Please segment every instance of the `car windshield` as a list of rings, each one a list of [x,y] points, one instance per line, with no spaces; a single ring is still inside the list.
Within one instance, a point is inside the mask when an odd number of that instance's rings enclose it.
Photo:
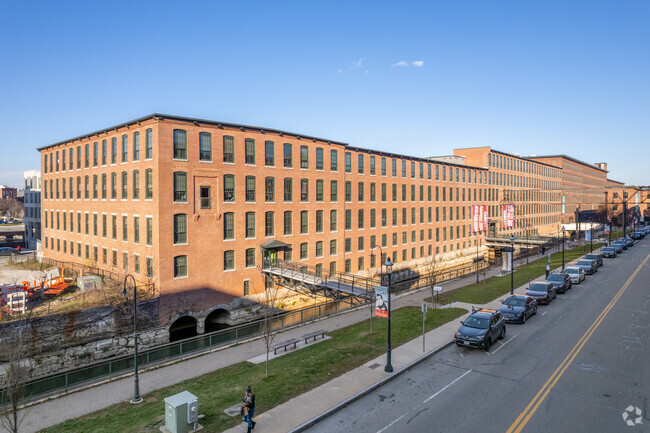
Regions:
[[[481,329],[487,329],[489,324],[489,322],[488,318],[484,318],[475,316],[470,316],[464,321],[463,325],[474,328]]]
[[[577,263],[578,265],[591,266],[591,262],[587,260],[581,260]]]
[[[591,260],[595,260],[599,257],[595,255],[586,255],[585,258]]]
[[[509,298],[505,300],[504,305],[510,306],[521,307],[525,306],[525,300],[520,298]]]
[[[547,287],[549,287],[545,284],[535,283],[531,285],[529,290],[531,291],[538,292],[547,292]]]
[[[565,271],[566,272],[570,274],[574,274],[579,273],[579,270],[574,268],[566,268]]]
[[[550,281],[562,281],[564,280],[564,276],[560,274],[551,274],[548,279]]]
[[[605,247],[601,249],[603,250],[602,251],[606,252],[610,252],[614,250],[612,247]]]

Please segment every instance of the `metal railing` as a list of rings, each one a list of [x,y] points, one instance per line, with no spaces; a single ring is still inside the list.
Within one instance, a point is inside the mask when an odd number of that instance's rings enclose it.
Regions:
[[[25,400],[30,401],[66,392],[101,381],[110,379],[131,373],[135,367],[133,353],[72,368],[53,374],[29,380],[25,384]],[[138,366],[143,367],[152,367],[160,364],[179,360],[189,356],[246,340],[262,335],[263,320],[256,321],[166,344],[141,351],[138,355]],[[331,302],[281,314],[273,318],[272,331],[279,332],[320,318],[329,316],[367,304],[368,300],[361,298],[347,298],[343,300]],[[0,404],[6,403],[6,389],[0,389]]]

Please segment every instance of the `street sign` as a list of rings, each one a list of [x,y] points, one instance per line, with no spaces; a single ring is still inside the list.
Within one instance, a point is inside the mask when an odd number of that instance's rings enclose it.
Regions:
[[[442,286],[435,286],[433,287],[434,291],[439,292],[441,292],[443,290]]]
[[[422,305],[422,310],[423,314],[427,315],[426,314],[427,310],[427,305],[428,304],[424,303]]]

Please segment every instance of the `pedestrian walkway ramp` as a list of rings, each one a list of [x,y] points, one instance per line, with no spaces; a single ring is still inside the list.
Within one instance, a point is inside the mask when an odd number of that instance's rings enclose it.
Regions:
[[[314,267],[302,265],[294,262],[282,260],[268,260],[263,262],[262,272],[274,282],[284,287],[295,291],[312,295],[319,295],[337,299],[344,297],[357,297],[367,299],[371,299],[374,294],[374,287],[380,283],[372,278],[361,277],[353,274],[324,272],[319,266]]]

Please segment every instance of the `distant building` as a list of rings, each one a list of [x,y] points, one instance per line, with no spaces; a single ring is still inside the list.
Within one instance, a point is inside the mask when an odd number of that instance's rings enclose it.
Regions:
[[[14,200],[17,196],[17,189],[3,185],[0,185],[0,199],[5,199],[14,198]]]
[[[24,190],[24,219],[23,219],[25,230],[25,245],[27,249],[38,250],[42,250],[41,241],[41,172],[36,170],[29,170],[24,172],[25,187]]]

